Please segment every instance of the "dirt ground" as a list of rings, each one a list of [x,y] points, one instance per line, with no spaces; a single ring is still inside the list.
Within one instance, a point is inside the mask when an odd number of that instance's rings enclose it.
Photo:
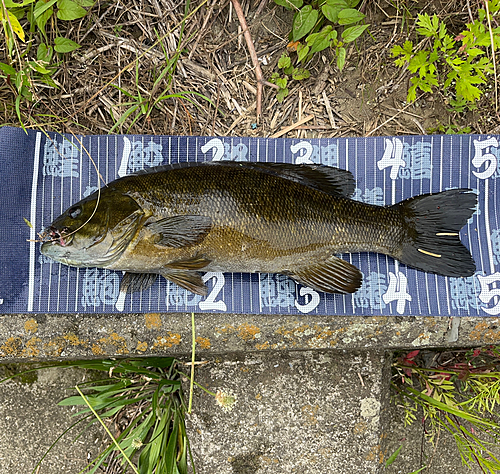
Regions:
[[[35,97],[32,103],[21,102],[22,119],[26,127],[86,134],[124,133],[149,134],[242,136],[271,136],[311,115],[312,119],[283,135],[287,137],[323,137],[443,133],[452,124],[455,132],[469,126],[471,133],[500,133],[500,121],[491,94],[486,93],[475,111],[457,113],[449,110],[448,97],[441,91],[417,95],[416,103],[407,104],[406,99],[410,73],[395,66],[390,51],[393,46],[415,36],[414,19],[419,12],[436,13],[446,20],[449,30],[458,33],[469,19],[468,2],[461,0],[451,2],[379,1],[365,0],[360,7],[370,25],[369,32],[348,46],[346,68],[341,72],[337,69],[332,52],[327,50],[315,55],[308,67],[312,76],[304,81],[292,83],[289,96],[280,105],[276,98],[276,88],[264,85],[261,118],[256,117],[256,76],[238,18],[230,1],[202,0],[191,1],[186,12],[186,3],[173,0],[98,1],[83,19],[69,22],[57,21],[58,33],[49,32],[49,36],[65,36],[80,44],[81,48],[64,56],[52,77],[58,86],[57,90],[34,80]],[[287,46],[292,14],[270,0],[242,0],[242,6],[262,69],[266,81],[277,68],[277,61]],[[8,80],[4,80],[0,92],[5,124],[20,126],[13,104],[15,97]],[[180,52],[175,69],[171,67],[176,50]],[[0,52],[0,61],[5,61],[5,45]],[[34,34],[34,44],[41,39]]]

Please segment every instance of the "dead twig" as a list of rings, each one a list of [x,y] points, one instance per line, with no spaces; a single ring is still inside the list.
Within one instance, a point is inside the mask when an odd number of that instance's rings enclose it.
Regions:
[[[254,66],[257,83],[256,104],[256,122],[259,123],[262,107],[262,101],[263,83],[264,81],[263,76],[250,32],[239,0],[230,0],[233,6],[240,22],[250,55]]]
[[[365,135],[367,137],[371,135],[385,125],[390,122],[396,119],[400,114],[405,112],[406,109],[413,105],[413,103],[408,103],[405,107],[400,110],[393,116],[388,119],[378,126],[373,129]],[[422,93],[416,100],[419,100],[423,95]]]
[[[314,117],[315,116],[311,114],[304,118],[296,122],[296,123],[284,128],[278,132],[270,136],[270,138],[277,138],[287,133],[292,130],[296,129],[299,126],[313,119]]]

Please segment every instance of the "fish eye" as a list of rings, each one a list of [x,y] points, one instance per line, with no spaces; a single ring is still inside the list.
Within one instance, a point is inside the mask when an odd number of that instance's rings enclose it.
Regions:
[[[68,210],[68,214],[70,218],[75,219],[81,214],[82,210],[80,206],[75,206]]]

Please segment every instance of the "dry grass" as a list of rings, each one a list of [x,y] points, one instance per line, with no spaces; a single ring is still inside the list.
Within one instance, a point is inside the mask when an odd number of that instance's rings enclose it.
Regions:
[[[411,105],[405,103],[409,77],[408,73],[395,67],[390,56],[391,47],[414,35],[412,18],[419,12],[438,13],[446,20],[450,30],[459,32],[477,6],[463,0],[444,2],[365,1],[361,6],[370,24],[370,35],[366,34],[349,48],[346,69],[341,74],[333,64],[330,52],[318,53],[309,66],[311,79],[293,84],[289,95],[281,105],[276,101],[276,89],[265,85],[262,100],[262,117],[256,127],[256,84],[255,73],[240,24],[230,1],[198,0],[192,2],[179,47],[180,25],[185,15],[185,3],[172,0],[118,0],[97,3],[81,21],[59,22],[60,33],[83,46],[73,53],[67,54],[53,77],[60,87],[53,89],[35,84],[36,100],[21,105],[26,127],[87,134],[104,134],[110,131],[117,120],[131,107],[128,93],[151,103],[165,92],[169,94],[198,93],[162,100],[132,123],[133,113],[115,129],[114,133],[200,135],[270,136],[310,115],[314,118],[284,134],[288,137],[315,137],[422,134],[440,125],[456,124],[460,128],[468,125],[476,133],[498,133],[500,123],[490,96],[485,95],[476,112],[458,114],[447,111],[446,98],[442,93],[426,94]],[[276,69],[277,60],[286,47],[292,16],[269,0],[240,0],[266,80]],[[0,85],[0,97],[3,104],[3,123],[18,125],[13,103],[14,95],[8,83]],[[171,58],[180,47],[181,52],[175,73],[169,84],[168,74],[160,81],[156,80],[165,66],[165,53]],[[5,45],[0,51],[0,61],[5,62]]]

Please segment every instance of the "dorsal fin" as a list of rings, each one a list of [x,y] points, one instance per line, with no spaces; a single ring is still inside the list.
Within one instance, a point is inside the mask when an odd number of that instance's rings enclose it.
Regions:
[[[353,194],[355,187],[355,181],[351,172],[338,168],[317,164],[301,164],[250,162],[216,161],[218,162],[186,162],[167,165],[163,165],[138,171],[128,176],[146,174],[164,171],[193,167],[210,166],[231,167],[241,169],[252,169],[296,182],[326,193],[349,197]]]
[[[351,172],[342,169],[316,164],[302,164],[298,165],[285,163],[252,163],[251,165],[255,168],[307,186],[329,194],[334,194],[349,197],[354,193],[355,185],[355,181]],[[242,162],[237,162],[238,165]]]

